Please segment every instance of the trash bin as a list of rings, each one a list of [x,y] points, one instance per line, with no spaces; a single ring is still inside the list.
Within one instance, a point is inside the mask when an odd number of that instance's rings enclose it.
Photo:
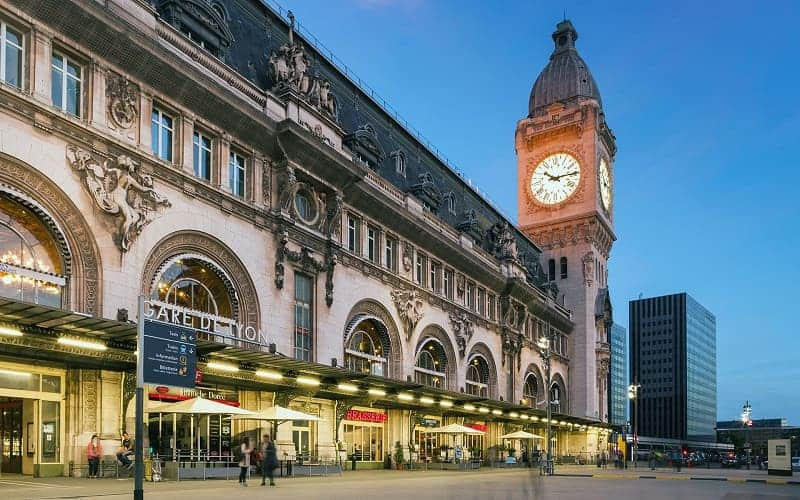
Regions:
[[[354,452],[352,455],[351,453],[351,470],[355,471],[356,469],[356,456]]]
[[[145,459],[144,460],[144,477],[145,481],[152,481],[152,460],[151,458],[147,458]]]

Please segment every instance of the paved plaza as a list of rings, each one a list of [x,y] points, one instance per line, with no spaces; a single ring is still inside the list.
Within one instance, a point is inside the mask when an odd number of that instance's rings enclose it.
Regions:
[[[477,472],[425,471],[412,472],[376,471],[351,472],[340,476],[282,479],[275,488],[263,487],[254,479],[246,490],[233,481],[196,481],[149,483],[145,484],[145,497],[151,499],[186,499],[197,500],[237,497],[281,499],[358,499],[405,500],[409,498],[438,500],[497,499],[629,499],[665,500],[669,499],[726,500],[767,499],[772,500],[800,498],[800,475],[795,474],[794,478],[768,479],[767,474],[742,471],[693,471],[678,473],[668,472],[598,470],[587,467],[565,468],[558,473],[566,475],[546,478],[528,470],[485,470]],[[102,498],[107,500],[132,498],[133,480],[97,480],[58,478],[50,480],[5,476],[0,479],[0,493],[3,499],[61,499]],[[747,481],[772,481],[755,483]]]

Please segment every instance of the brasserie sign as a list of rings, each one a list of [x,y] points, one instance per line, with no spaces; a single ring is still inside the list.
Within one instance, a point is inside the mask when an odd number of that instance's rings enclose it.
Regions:
[[[169,323],[207,333],[212,336],[218,341],[226,339],[241,341],[262,346],[268,346],[269,342],[265,333],[259,330],[257,326],[243,324],[233,319],[215,315],[155,300],[145,300],[144,316],[148,319]]]

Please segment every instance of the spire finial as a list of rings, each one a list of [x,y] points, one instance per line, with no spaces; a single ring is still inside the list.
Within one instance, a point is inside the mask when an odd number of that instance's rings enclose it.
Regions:
[[[288,17],[290,21],[289,36],[289,44],[291,47],[294,43],[293,39],[295,24],[295,17],[292,11],[290,9],[287,14],[287,18]]]

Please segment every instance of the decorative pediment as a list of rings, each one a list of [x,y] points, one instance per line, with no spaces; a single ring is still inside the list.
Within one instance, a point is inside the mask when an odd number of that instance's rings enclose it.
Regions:
[[[418,175],[418,183],[411,186],[410,192],[419,199],[433,211],[437,212],[442,202],[442,195],[440,190],[433,181],[433,178],[429,171]]]
[[[382,164],[385,156],[377,137],[377,133],[370,124],[365,124],[343,138],[343,142],[353,153],[356,159],[364,164],[373,170],[377,170],[378,166]]]

